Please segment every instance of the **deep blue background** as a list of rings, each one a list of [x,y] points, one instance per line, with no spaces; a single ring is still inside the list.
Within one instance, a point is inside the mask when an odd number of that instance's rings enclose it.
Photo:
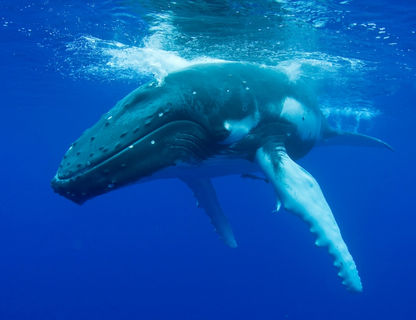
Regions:
[[[136,86],[130,83],[105,83],[84,79],[72,80],[44,67],[50,58],[19,33],[1,28],[0,95],[1,99],[0,208],[0,319],[352,319],[416,319],[414,287],[416,283],[415,232],[415,120],[416,86],[405,74],[393,93],[375,96],[374,104],[386,107],[368,133],[386,140],[395,148],[395,152],[353,147],[323,147],[314,149],[301,163],[320,182],[358,266],[364,287],[364,293],[352,294],[342,287],[325,249],[316,249],[306,225],[284,211],[271,215],[275,200],[270,185],[233,176],[214,180],[221,203],[232,223],[239,245],[237,249],[229,249],[218,239],[204,213],[196,207],[191,192],[178,181],[158,181],[121,189],[78,206],[53,193],[49,184],[67,146],[119,99]]]

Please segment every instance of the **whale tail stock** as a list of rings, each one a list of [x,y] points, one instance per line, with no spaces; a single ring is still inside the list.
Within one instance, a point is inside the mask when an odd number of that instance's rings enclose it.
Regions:
[[[393,152],[395,150],[389,144],[382,140],[374,137],[363,134],[358,133],[339,130],[331,128],[328,124],[324,128],[321,141],[320,140],[319,145],[325,146],[334,145],[349,145],[354,146],[373,147],[386,148]]]

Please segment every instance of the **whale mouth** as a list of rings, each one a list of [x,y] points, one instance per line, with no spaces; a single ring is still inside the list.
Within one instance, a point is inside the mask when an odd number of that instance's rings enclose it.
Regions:
[[[113,152],[107,152],[96,158],[92,161],[88,161],[83,165],[77,164],[73,159],[80,156],[80,152],[75,149],[79,141],[87,140],[88,129],[78,141],[71,146],[64,158],[56,174],[51,181],[51,185],[54,191],[77,203],[81,204],[87,200],[97,195],[111,190],[121,185],[132,182],[133,178],[137,179],[140,176],[146,175],[153,171],[152,166],[148,164],[139,169],[136,163],[145,162],[157,162],[153,159],[145,160],[151,156],[150,149],[157,149],[156,142],[159,140],[158,133],[164,131],[175,123],[181,121],[172,121],[132,141],[128,141],[123,147],[119,142]]]
[[[116,181],[120,183],[120,179],[116,179],[114,173],[123,168],[127,167],[127,161],[123,162],[123,158],[126,158],[125,154],[138,145],[143,138],[139,138],[134,142],[118,151],[101,158],[100,161],[95,161],[95,163],[89,163],[89,166],[85,166],[76,171],[66,171],[62,172],[61,167],[51,181],[51,185],[55,192],[79,204],[83,203],[87,200],[101,193],[106,189],[109,191],[115,187]]]
[[[79,163],[73,163],[79,169],[75,170],[65,170],[65,164],[68,168],[72,163],[66,160],[70,157],[65,157],[56,175],[56,179],[63,181],[74,179],[83,175],[86,175],[90,172],[104,165],[108,162],[116,160],[120,155],[136,146],[147,137],[152,135],[159,129],[156,129],[143,136],[139,137],[136,139],[124,145],[118,144],[112,152],[108,152],[108,148],[98,148],[104,153],[99,157],[95,157],[94,161],[88,160],[83,166]],[[77,144],[75,143],[71,146],[69,151]],[[93,153],[90,153],[91,156]]]
[[[65,170],[63,175],[60,168],[50,183],[54,191],[75,202],[81,204],[89,199],[128,184],[134,183],[145,177],[149,177],[161,169],[175,165],[181,161],[193,161],[192,159],[203,159],[210,150],[203,142],[206,137],[206,130],[197,123],[189,120],[174,120],[166,123],[132,142],[130,142],[118,150],[101,158],[93,163],[69,174]],[[68,155],[63,162],[71,159]]]
[[[88,130],[76,141],[72,144],[64,156],[57,173],[56,178],[63,181],[73,179],[86,174],[109,161],[116,159],[119,155],[133,147],[148,136],[153,134],[157,129],[151,130],[146,133],[133,130],[128,138],[128,130],[119,134],[120,130],[108,133],[103,130],[107,125],[98,122],[95,126]],[[98,134],[93,134],[94,131]]]

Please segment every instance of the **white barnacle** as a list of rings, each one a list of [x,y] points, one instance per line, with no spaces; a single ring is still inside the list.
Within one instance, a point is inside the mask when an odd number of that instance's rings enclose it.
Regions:
[[[111,120],[112,119],[112,115],[111,115],[107,117],[107,120]]]
[[[157,115],[160,117],[161,117],[165,114],[162,112],[161,112]]]
[[[131,149],[135,146],[133,145],[131,145],[127,148]]]

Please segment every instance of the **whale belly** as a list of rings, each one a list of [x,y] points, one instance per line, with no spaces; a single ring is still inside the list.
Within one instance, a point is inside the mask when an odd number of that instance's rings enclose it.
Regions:
[[[256,163],[240,158],[230,158],[223,156],[212,157],[197,164],[179,163],[175,166],[171,166],[159,171],[150,177],[148,180],[165,179],[190,177],[195,178],[211,178],[232,175],[239,175],[247,173],[261,173],[260,167]]]

